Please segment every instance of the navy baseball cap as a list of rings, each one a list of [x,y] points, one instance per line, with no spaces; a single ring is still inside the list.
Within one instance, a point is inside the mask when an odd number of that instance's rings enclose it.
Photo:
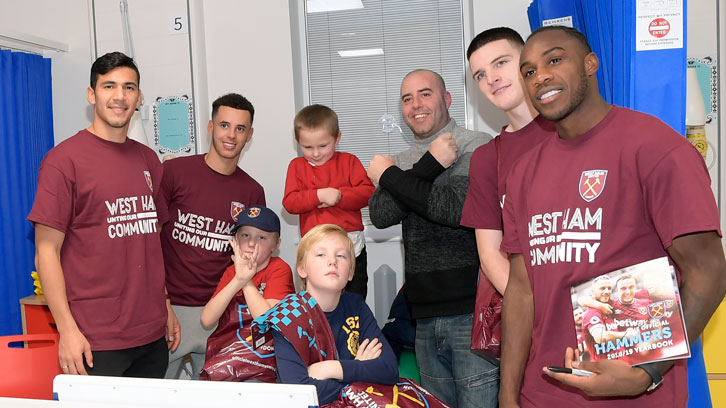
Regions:
[[[262,206],[253,206],[248,208],[238,215],[236,226],[232,232],[234,234],[242,226],[252,226],[265,231],[280,233],[280,222],[278,216],[269,208]]]

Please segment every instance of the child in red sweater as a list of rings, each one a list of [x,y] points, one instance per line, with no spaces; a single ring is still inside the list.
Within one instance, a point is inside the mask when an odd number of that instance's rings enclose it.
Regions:
[[[299,111],[294,120],[295,136],[303,156],[292,160],[288,169],[283,200],[283,206],[290,214],[300,214],[300,232],[303,237],[311,228],[321,224],[336,224],[343,228],[354,243],[356,259],[354,276],[346,287],[347,291],[359,294],[365,299],[367,292],[367,258],[361,213],[361,209],[368,205],[368,201],[375,188],[367,175],[364,167],[356,156],[335,150],[341,138],[337,114],[331,109],[322,105],[310,105]]]

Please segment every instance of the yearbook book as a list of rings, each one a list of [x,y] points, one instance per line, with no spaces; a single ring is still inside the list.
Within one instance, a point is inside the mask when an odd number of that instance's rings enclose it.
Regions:
[[[577,334],[578,347],[582,361],[594,361],[608,359],[616,359],[635,365],[658,361],[691,357],[675,272],[665,256],[607,273],[571,287],[574,323]]]

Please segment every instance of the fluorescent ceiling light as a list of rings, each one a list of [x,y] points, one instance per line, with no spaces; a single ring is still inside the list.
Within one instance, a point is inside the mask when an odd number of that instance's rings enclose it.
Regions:
[[[344,58],[349,57],[373,56],[378,55],[383,55],[384,53],[383,48],[370,48],[372,49],[367,49],[347,50],[337,51],[340,56]]]
[[[361,0],[307,0],[307,13],[312,13],[336,11],[359,9],[363,9],[364,7]]]

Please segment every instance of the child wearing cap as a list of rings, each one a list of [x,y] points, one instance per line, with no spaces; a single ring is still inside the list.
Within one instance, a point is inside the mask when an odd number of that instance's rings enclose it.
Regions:
[[[220,359],[214,357],[228,347],[230,342],[241,341],[240,348],[252,350],[249,326],[252,319],[262,315],[284,297],[295,292],[291,268],[281,258],[271,256],[280,246],[280,220],[271,209],[261,206],[255,206],[249,208],[239,215],[230,244],[233,250],[232,259],[234,263],[225,270],[215,292],[201,313],[201,324],[208,329],[218,323],[217,328],[207,341],[207,360],[202,375],[203,379],[222,380],[237,380],[254,379],[274,381],[274,368],[272,374],[255,372],[254,367],[232,367],[237,359]],[[218,377],[229,372],[237,373],[229,377]],[[252,353],[252,358],[259,357],[265,352]],[[272,357],[271,346],[268,354]]]
[[[343,228],[354,243],[355,253],[355,272],[351,281],[346,287],[347,291],[358,294],[365,299],[367,292],[367,260],[361,210],[368,205],[368,201],[375,189],[359,159],[355,155],[335,150],[341,138],[337,115],[330,107],[314,104],[301,109],[294,118],[294,127],[295,137],[301,149],[302,157],[295,158],[289,163],[282,205],[290,213],[300,215],[300,232],[303,237],[311,228],[321,224],[335,224]]]

